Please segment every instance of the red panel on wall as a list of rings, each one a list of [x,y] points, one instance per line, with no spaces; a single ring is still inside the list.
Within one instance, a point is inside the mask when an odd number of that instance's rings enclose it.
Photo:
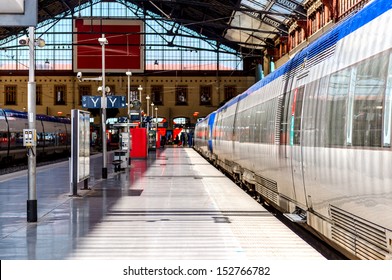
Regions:
[[[131,154],[131,159],[134,158],[147,158],[147,132],[146,128],[131,128],[132,143]]]
[[[103,33],[109,42],[105,47],[105,71],[110,72],[119,72],[124,73],[128,70],[134,72],[143,72],[144,68],[143,45],[143,22],[134,20],[110,20],[76,19],[74,22],[74,43],[76,44],[74,48],[74,71],[97,72],[102,72],[102,48],[98,41]]]

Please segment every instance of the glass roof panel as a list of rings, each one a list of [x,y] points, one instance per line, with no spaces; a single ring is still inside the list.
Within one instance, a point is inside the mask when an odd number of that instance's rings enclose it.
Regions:
[[[278,13],[289,14],[293,12],[293,10],[289,9],[279,5],[274,5],[271,7],[271,11],[277,12]]]
[[[250,15],[245,14],[241,12],[236,12],[231,23],[231,26],[235,26],[245,28],[250,28],[255,29],[259,28],[261,24],[260,20],[249,16]]]
[[[226,31],[225,36],[227,39],[239,42],[243,42],[245,47],[254,48],[261,48],[256,45],[264,45],[266,38],[273,38],[277,36],[276,31],[285,32],[284,25],[289,19],[290,15],[296,13],[294,10],[306,0],[241,0],[241,5],[242,11],[238,11],[234,12],[230,25],[233,27],[238,27],[238,29],[230,28]]]
[[[248,7],[251,8],[258,10],[265,9],[269,1],[265,0],[242,0],[240,4]]]

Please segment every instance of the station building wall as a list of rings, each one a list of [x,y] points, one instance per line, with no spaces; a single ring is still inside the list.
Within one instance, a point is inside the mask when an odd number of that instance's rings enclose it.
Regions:
[[[158,117],[164,117],[170,122],[177,117],[188,117],[194,123],[198,117],[202,117],[217,109],[220,104],[231,97],[241,93],[255,83],[255,77],[248,76],[152,76],[132,76],[130,84],[132,93],[139,97],[138,87],[142,85],[142,110],[147,113],[146,95],[150,96],[149,104],[155,100],[158,108]],[[89,81],[81,82],[74,76],[44,76],[36,75],[37,93],[37,103],[36,110],[37,114],[69,116],[72,109],[82,109],[81,100],[81,95],[101,95],[97,89],[101,85],[101,81]],[[0,76],[0,107],[23,111],[27,111],[27,98],[28,76]],[[128,84],[127,77],[123,76],[107,76],[105,85],[111,88],[112,94],[126,96]],[[120,109],[118,116],[126,116],[128,108]],[[185,95],[185,101],[179,100],[182,91]],[[206,100],[203,91],[208,92]],[[193,116],[194,112],[198,112],[198,116]],[[97,124],[100,119],[96,118]],[[151,116],[151,105],[149,109]],[[86,75],[86,77],[94,77]]]

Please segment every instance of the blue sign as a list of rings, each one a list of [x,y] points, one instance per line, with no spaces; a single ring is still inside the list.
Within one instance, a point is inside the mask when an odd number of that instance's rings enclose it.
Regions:
[[[101,96],[82,96],[82,107],[85,108],[101,108]]]
[[[107,108],[123,108],[127,107],[126,104],[125,96],[107,96]]]
[[[85,108],[89,108],[94,109],[101,108],[101,96],[82,96],[82,107]],[[127,106],[125,98],[125,96],[107,96],[107,106],[106,106],[108,109],[113,108],[126,108]]]

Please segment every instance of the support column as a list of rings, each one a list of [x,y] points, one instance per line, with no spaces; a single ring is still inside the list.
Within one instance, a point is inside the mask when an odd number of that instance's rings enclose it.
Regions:
[[[35,71],[34,48],[35,36],[34,31],[34,27],[29,27],[29,71],[28,94],[28,125],[29,129],[36,129],[36,94]],[[37,205],[36,182],[36,146],[34,145],[28,148],[28,189],[27,212],[27,222],[37,222]]]

